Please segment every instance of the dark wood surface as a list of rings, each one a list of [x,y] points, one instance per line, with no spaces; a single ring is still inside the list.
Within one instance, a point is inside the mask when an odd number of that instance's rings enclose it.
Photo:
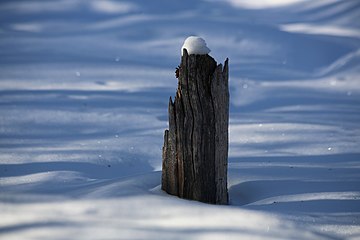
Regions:
[[[170,97],[169,106],[169,130],[165,130],[163,154],[162,189],[170,194],[189,199],[216,204],[228,204],[227,180],[228,136],[229,102],[228,77],[228,59],[223,66],[217,65],[216,61],[208,55],[188,55],[184,48],[179,71],[178,87],[174,102]]]

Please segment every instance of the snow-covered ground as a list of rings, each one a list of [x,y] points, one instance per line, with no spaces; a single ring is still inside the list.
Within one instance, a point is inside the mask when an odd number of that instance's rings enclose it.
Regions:
[[[235,0],[132,1],[88,0],[41,0],[11,1],[3,0],[0,4],[0,239],[274,239],[360,239],[360,2],[356,0],[259,0],[255,1]],[[230,206],[216,206],[179,199],[165,194],[160,190],[162,134],[167,125],[167,98],[175,94],[177,83],[174,72],[180,60],[180,49],[185,38],[197,34],[205,39],[213,57],[221,63],[229,56],[231,105],[230,122],[229,176]]]

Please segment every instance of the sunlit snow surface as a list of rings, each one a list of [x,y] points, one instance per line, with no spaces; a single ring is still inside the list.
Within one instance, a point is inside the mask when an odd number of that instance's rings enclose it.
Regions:
[[[0,239],[360,239],[360,3],[356,0],[338,1],[334,0],[304,1],[299,0],[253,1],[232,0],[176,1],[148,1],[30,0],[26,1],[0,1]],[[167,105],[169,97],[175,94],[177,83],[174,72],[180,60],[179,51],[186,37],[192,35],[200,36],[205,39],[213,57],[220,63],[229,57],[231,106],[230,119],[229,180],[230,206],[213,206],[168,196],[160,190],[161,151],[164,131],[167,126]]]

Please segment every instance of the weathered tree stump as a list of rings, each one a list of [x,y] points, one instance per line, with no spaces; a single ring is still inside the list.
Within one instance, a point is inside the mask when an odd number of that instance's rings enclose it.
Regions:
[[[189,55],[184,48],[179,71],[178,87],[174,102],[170,96],[169,107],[169,130],[165,130],[163,152],[162,189],[168,193],[182,198],[217,204],[228,204],[227,177],[228,141],[229,100],[228,79],[228,58],[225,62],[224,67],[208,55]]]

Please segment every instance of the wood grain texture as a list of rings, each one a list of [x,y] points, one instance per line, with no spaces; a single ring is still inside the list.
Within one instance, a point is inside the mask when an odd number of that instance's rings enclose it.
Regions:
[[[228,77],[228,59],[222,69],[210,55],[189,55],[184,48],[179,71],[178,87],[174,103],[170,98],[169,107],[169,130],[165,130],[163,153],[162,189],[170,194],[189,199],[216,204],[228,204],[227,180],[228,136],[229,102]]]

